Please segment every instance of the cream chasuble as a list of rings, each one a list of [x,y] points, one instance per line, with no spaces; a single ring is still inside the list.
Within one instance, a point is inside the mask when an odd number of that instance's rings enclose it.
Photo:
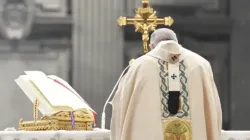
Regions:
[[[180,45],[173,41],[162,41],[149,53],[135,60],[126,74],[121,81],[113,100],[112,103],[113,108],[111,126],[111,140],[220,140],[220,134],[222,127],[222,116],[220,100],[218,94],[213,78],[213,74],[209,62],[200,56],[184,48]]]

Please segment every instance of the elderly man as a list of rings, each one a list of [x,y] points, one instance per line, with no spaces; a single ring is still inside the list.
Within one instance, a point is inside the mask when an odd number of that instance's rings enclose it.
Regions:
[[[135,60],[132,64],[126,75],[122,79],[112,102],[113,108],[111,127],[111,140],[220,140],[220,135],[222,124],[222,114],[220,101],[214,80],[212,70],[209,62],[199,55],[184,48],[179,44],[175,33],[169,29],[164,28],[156,30],[152,35],[150,42],[151,51],[145,55]]]

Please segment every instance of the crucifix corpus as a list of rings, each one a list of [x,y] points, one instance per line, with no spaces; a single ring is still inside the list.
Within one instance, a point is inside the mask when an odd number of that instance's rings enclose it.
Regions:
[[[156,10],[155,12],[154,9],[149,7],[149,0],[142,0],[142,8],[139,8],[135,11],[136,13],[135,17],[133,18],[119,17],[119,19],[117,21],[120,26],[130,25],[134,25],[135,27],[135,32],[139,32],[142,33],[143,49],[144,53],[147,53],[148,51],[148,45],[149,37],[149,33],[155,30],[158,24],[159,25],[166,25],[171,26],[174,22],[174,21],[170,16],[163,18],[157,18],[156,14]]]

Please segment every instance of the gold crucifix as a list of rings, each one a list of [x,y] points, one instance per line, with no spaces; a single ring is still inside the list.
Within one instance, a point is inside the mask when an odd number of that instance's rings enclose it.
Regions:
[[[155,30],[158,24],[159,25],[166,25],[171,26],[174,22],[174,20],[169,16],[170,17],[161,18],[157,18],[156,14],[156,10],[155,12],[154,9],[149,7],[149,0],[142,0],[142,8],[139,8],[135,11],[136,13],[135,17],[133,18],[120,17],[117,21],[120,26],[130,25],[134,25],[135,27],[135,31],[138,32],[142,33],[143,49],[144,53],[146,53],[148,52],[148,48],[149,34],[150,32]]]

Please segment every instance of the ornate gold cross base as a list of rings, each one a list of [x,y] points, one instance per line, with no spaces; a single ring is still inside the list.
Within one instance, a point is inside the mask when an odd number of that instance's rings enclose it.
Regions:
[[[152,10],[154,9],[149,7],[149,0],[142,0],[142,8],[138,8],[136,11],[136,14],[134,18],[132,18],[120,17],[117,21],[120,26],[130,25],[134,25],[135,27],[135,31],[138,32],[142,33],[143,49],[144,53],[146,53],[148,52],[148,48],[149,34],[150,32],[155,30],[158,24],[159,25],[166,25],[171,26],[174,22],[174,20],[169,16],[170,17],[161,18],[157,18],[156,13],[156,11]]]

